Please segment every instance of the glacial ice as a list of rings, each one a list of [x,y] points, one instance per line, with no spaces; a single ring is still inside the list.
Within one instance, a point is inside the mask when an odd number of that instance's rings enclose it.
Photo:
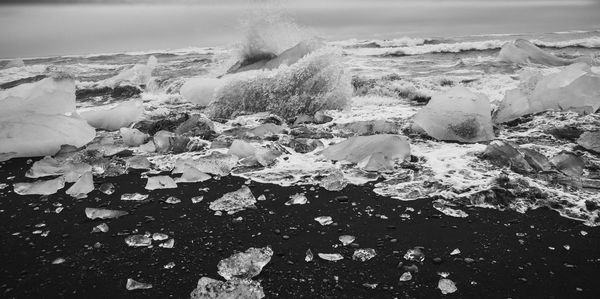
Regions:
[[[345,107],[352,94],[352,88],[340,52],[329,49],[321,49],[310,54],[289,66],[284,66],[271,71],[264,70],[245,72],[224,77],[225,83],[215,91],[215,98],[210,105],[209,113],[212,118],[229,118],[241,112],[259,112],[268,111],[286,118],[290,118],[302,114],[312,115],[319,110],[340,109]]]
[[[513,42],[509,42],[503,45],[499,54],[499,60],[523,65],[530,64],[537,64],[551,66],[563,66],[579,62],[590,62],[592,57],[582,57],[574,59],[569,59],[561,58],[544,51],[529,41],[522,39],[518,39]]]
[[[491,118],[491,108],[489,100],[485,95],[473,93],[469,89],[462,87],[454,87],[446,92],[434,95],[426,106],[418,111],[414,119],[414,126],[423,130],[430,136],[439,140],[452,141],[457,141],[471,143],[486,141],[493,139],[494,135]]]
[[[93,176],[91,172],[86,172],[68,189],[67,189],[65,193],[73,197],[78,198],[83,198],[87,197],[87,194],[94,190]]]
[[[209,208],[214,211],[225,211],[231,215],[248,208],[256,208],[255,203],[257,202],[254,196],[251,191],[247,186],[243,186],[243,187],[236,191],[227,193],[220,198],[210,203]]]
[[[174,180],[178,183],[184,183],[203,182],[207,180],[211,179],[211,176],[199,170],[192,166],[189,166],[184,168],[183,173],[181,177]]]
[[[359,261],[364,262],[369,260],[375,257],[376,253],[375,249],[371,248],[366,248],[362,249],[356,249],[353,254],[352,259],[356,261]]]
[[[119,129],[120,135],[122,137],[123,141],[126,145],[134,147],[142,145],[148,138],[148,134],[146,134],[136,129],[122,127],[122,128]]]
[[[176,183],[171,177],[167,176],[153,176],[148,178],[145,188],[147,190],[168,189],[172,189],[177,188],[177,184]]]
[[[152,284],[145,283],[134,280],[130,278],[128,278],[126,284],[126,289],[130,291],[132,290],[145,289],[150,289],[153,287]]]
[[[152,239],[145,235],[137,234],[135,235],[131,235],[126,237],[124,241],[128,246],[133,247],[146,247],[151,245],[152,243]]]
[[[250,279],[258,275],[262,270],[262,269],[271,259],[273,252],[269,246],[261,248],[256,248],[252,247],[244,252],[235,253],[228,258],[221,260],[218,264],[218,274],[227,280],[234,278],[243,279]]]
[[[13,187],[16,194],[23,195],[48,195],[55,194],[59,190],[63,188],[65,184],[65,180],[62,176],[51,180],[39,181],[28,183],[15,183]]]
[[[360,136],[351,137],[346,140],[328,147],[320,153],[330,160],[347,161],[353,163],[358,163],[367,170],[373,170],[377,171],[389,168],[394,160],[404,160],[410,157],[410,145],[406,137],[398,135],[394,135],[382,134],[383,135]]]
[[[342,243],[343,246],[346,246],[354,242],[356,238],[355,236],[349,235],[341,235],[343,236],[339,236],[338,240]]]
[[[200,171],[211,174],[216,175],[224,176],[228,175],[231,171],[236,165],[238,161],[237,156],[227,154],[223,154],[219,152],[213,152],[209,155],[200,157],[196,159],[178,159],[175,163],[175,167],[172,172],[174,174],[183,173],[186,167],[190,166],[194,167]]]
[[[228,154],[237,156],[240,158],[246,158],[252,156],[254,156],[256,152],[256,148],[251,144],[242,140],[237,139],[235,140],[234,140],[229,149]]]
[[[86,172],[92,171],[92,166],[85,163],[78,163],[70,161],[60,161],[49,156],[47,156],[42,159],[34,162],[30,169],[26,173],[26,177],[31,178],[36,178],[61,175],[64,176],[66,182],[75,182]]]
[[[85,213],[87,217],[88,218],[93,220],[94,219],[108,219],[117,218],[128,214],[126,211],[97,208],[85,208]]]
[[[453,293],[457,291],[457,288],[455,284],[452,280],[445,278],[441,278],[438,283],[438,287],[443,295]]]
[[[197,286],[190,294],[190,299],[229,299],[233,298],[242,299],[260,299],[265,297],[264,292],[259,282],[245,279],[233,279],[226,281],[221,281],[206,277],[203,277],[198,280]]]
[[[88,110],[79,112],[79,115],[84,119],[92,126],[96,128],[111,131],[117,130],[123,127],[126,127],[138,119],[144,112],[144,107],[141,101],[137,100],[130,100],[130,101],[119,104],[115,106],[109,105],[111,106],[96,107],[92,110]]]
[[[591,132],[587,131],[589,132],[585,132],[577,139],[577,144],[588,150],[598,153],[600,153],[600,131]]]
[[[525,72],[521,73],[521,82],[518,88],[507,91],[494,114],[494,123],[500,123],[507,122],[528,114],[542,112],[548,110],[570,110],[587,113],[592,113],[600,109],[600,75],[592,71],[590,66],[584,63],[578,63],[565,67],[562,71],[544,76],[538,73]]]
[[[71,113],[75,111],[76,104],[75,99],[75,81],[71,78],[48,78],[32,83],[26,83],[7,90],[0,90],[0,118],[10,116],[32,113],[50,115]]]
[[[329,261],[338,261],[344,259],[344,258],[341,254],[335,253],[318,253],[318,255],[321,259]]]

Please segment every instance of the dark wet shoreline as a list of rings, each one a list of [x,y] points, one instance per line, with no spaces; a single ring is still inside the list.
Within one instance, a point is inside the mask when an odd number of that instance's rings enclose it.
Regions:
[[[586,226],[577,221],[566,219],[547,209],[540,209],[523,214],[479,208],[466,209],[469,218],[452,218],[441,214],[426,200],[404,202],[376,195],[369,186],[348,186],[340,192],[330,192],[318,187],[284,187],[254,183],[248,185],[255,196],[266,195],[267,201],[258,201],[256,210],[246,210],[231,216],[214,216],[208,205],[225,193],[238,190],[246,181],[230,176],[202,183],[182,184],[176,189],[151,191],[149,200],[141,203],[120,201],[120,194],[133,192],[148,193],[138,172],[114,178],[95,178],[96,187],[105,182],[116,184],[116,192],[110,196],[95,190],[85,199],[74,199],[64,194],[65,189],[50,197],[20,196],[13,193],[11,183],[27,180],[23,175],[29,167],[22,158],[0,164],[0,181],[10,184],[0,194],[0,228],[3,266],[0,291],[3,298],[170,298],[187,298],[201,276],[219,279],[216,266],[219,260],[250,247],[271,246],[275,253],[271,261],[255,279],[260,281],[267,298],[434,298],[442,296],[437,286],[440,272],[448,272],[459,290],[450,296],[464,298],[593,298],[600,292],[600,285],[596,283],[600,260],[600,229]],[[176,239],[174,249],[128,247],[123,239],[136,229],[143,232],[163,232]],[[397,281],[405,270],[397,267],[400,261],[405,267],[414,264],[403,259],[405,250],[423,245],[426,257],[411,281],[404,283]],[[359,248],[376,248],[378,256],[364,263],[351,260],[354,246],[342,247],[337,238],[342,234],[354,235]],[[107,221],[86,219],[84,211],[85,207],[103,207],[129,211],[130,215]],[[127,277],[154,284],[150,290],[126,291],[125,284]],[[289,196],[304,191],[310,202],[305,205],[284,206]],[[316,258],[318,252],[343,254],[344,260],[332,262]],[[323,227],[313,219],[319,216],[332,216],[334,224]],[[91,233],[92,228],[105,221],[111,229],[106,233]],[[174,205],[163,203],[168,196],[175,196],[183,201]],[[305,252],[310,248],[316,259],[309,263],[304,262]],[[203,202],[193,204],[189,198],[204,195]],[[50,231],[46,238],[32,232],[36,230]],[[63,264],[53,265],[52,261],[60,257],[67,259]],[[58,214],[54,213],[58,201],[65,209]],[[162,267],[171,261],[176,265],[171,270]],[[441,264],[433,263],[435,256],[444,259]],[[365,283],[379,285],[374,289],[364,287]],[[456,247],[462,254],[449,256]],[[473,258],[475,262],[467,263],[463,258]],[[409,219],[402,218],[401,213],[410,215]],[[45,222],[45,227],[34,227]]]

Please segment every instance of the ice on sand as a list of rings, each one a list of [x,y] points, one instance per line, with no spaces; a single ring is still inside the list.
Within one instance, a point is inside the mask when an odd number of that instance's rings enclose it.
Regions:
[[[256,152],[256,148],[251,144],[242,140],[234,140],[231,145],[228,151],[228,154],[237,156],[240,158],[244,158],[252,156],[254,156]]]
[[[133,247],[144,247],[149,246],[152,244],[152,240],[150,237],[143,235],[138,234],[136,235],[131,235],[125,238],[125,242],[128,246]]]
[[[353,260],[358,261],[364,262],[369,260],[375,257],[376,253],[375,249],[370,248],[367,248],[363,249],[358,249],[354,251],[352,258]]]
[[[129,290],[148,289],[152,288],[153,287],[152,284],[145,283],[134,280],[130,278],[128,278],[126,284],[126,289]]]
[[[344,259],[344,258],[341,254],[335,253],[318,253],[318,255],[321,259],[329,261],[338,261]]]
[[[94,190],[93,176],[91,172],[86,172],[68,189],[65,193],[73,197],[78,198],[83,198],[87,197],[87,194]]]
[[[228,175],[231,171],[236,165],[238,161],[238,157],[233,155],[218,153],[220,152],[214,152],[209,155],[205,156],[195,159],[179,159],[175,162],[175,166],[172,172],[173,174],[182,173],[189,167],[194,167],[200,171],[210,174],[224,176]]]
[[[70,113],[74,111],[76,106],[75,91],[75,81],[71,78],[47,78],[37,82],[22,84],[10,89],[0,91],[0,118],[7,116],[12,116],[20,114],[29,113],[52,115]]]
[[[142,132],[137,129],[127,128],[120,128],[120,135],[124,143],[129,146],[133,146],[133,147],[142,145],[149,137],[148,134],[146,134]]]
[[[320,153],[330,160],[347,161],[353,163],[363,163],[362,166],[370,169],[368,170],[380,170],[389,168],[394,160],[404,160],[410,157],[410,145],[406,136],[383,134],[382,135],[360,136],[353,137],[334,145],[328,147]]]
[[[248,208],[256,208],[255,203],[257,202],[254,196],[251,191],[247,186],[243,186],[243,187],[236,191],[227,193],[220,198],[210,203],[209,208],[214,211],[225,211],[229,214],[233,214]]]
[[[154,176],[152,177],[148,177],[147,183],[145,187],[146,190],[169,189],[173,189],[178,187],[176,183],[171,177],[167,176]]]
[[[86,208],[85,211],[87,218],[92,219],[108,219],[117,218],[128,214],[127,212],[119,210],[115,210],[98,208]]]
[[[201,277],[198,282],[196,288],[191,292],[190,297],[192,299],[226,299],[230,298],[247,299],[260,299],[265,297],[264,292],[259,282],[245,279],[234,279],[226,281],[221,281],[206,277]]]
[[[178,183],[184,183],[203,182],[207,180],[211,179],[211,176],[191,166],[187,166],[189,167],[184,168],[183,173],[181,177],[174,180]]]
[[[91,110],[88,110],[79,112],[80,116],[88,122],[92,126],[96,128],[111,131],[117,130],[123,127],[126,127],[138,119],[144,113],[144,107],[141,101],[137,100],[132,100],[127,102],[121,103],[115,106],[112,105],[104,107],[96,107]]]
[[[33,183],[15,183],[13,187],[16,194],[23,195],[48,195],[55,194],[59,190],[63,188],[65,184],[65,179],[62,177],[58,177],[58,178],[50,180],[31,182]]]
[[[452,280],[445,278],[441,278],[438,283],[438,287],[442,293],[443,294],[449,294],[453,293],[457,291],[457,288],[455,284]]]
[[[218,274],[227,280],[234,278],[245,279],[250,279],[258,275],[266,264],[270,262],[273,252],[269,246],[261,248],[250,248],[244,252],[235,253],[228,258],[221,260],[218,264]]]
[[[571,110],[584,113],[592,113],[600,109],[600,75],[592,71],[590,66],[584,63],[578,63],[565,67],[562,71],[544,76],[536,72],[521,72],[521,82],[518,88],[507,91],[494,114],[494,122],[501,123],[511,121],[525,115],[550,110]]]
[[[434,95],[426,106],[418,111],[414,119],[414,125],[415,129],[422,129],[430,136],[438,140],[457,141],[471,143],[486,141],[494,139],[491,116],[491,106],[489,100],[485,95],[473,93],[469,89],[462,87],[455,87],[444,93]]]

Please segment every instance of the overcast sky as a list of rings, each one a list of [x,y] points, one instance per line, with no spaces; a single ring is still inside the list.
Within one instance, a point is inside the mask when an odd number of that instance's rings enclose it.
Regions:
[[[0,0],[3,5],[0,10],[0,58],[63,55],[181,48],[192,46],[217,46],[233,44],[241,38],[240,20],[247,16],[247,12],[265,2],[286,12],[300,24],[314,30],[318,35],[329,39],[415,37],[447,37],[465,35],[499,33],[535,33],[600,28],[600,0],[323,0],[284,0],[268,1],[246,0],[166,0]]]

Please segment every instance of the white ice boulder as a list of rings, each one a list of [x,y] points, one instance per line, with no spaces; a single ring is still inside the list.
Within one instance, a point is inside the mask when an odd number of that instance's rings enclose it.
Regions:
[[[92,126],[96,128],[111,131],[117,130],[123,127],[126,127],[138,119],[144,113],[144,107],[141,101],[137,100],[132,100],[113,106],[108,106],[96,107],[92,110],[88,110],[79,112],[80,116],[88,122]]]
[[[46,78],[37,82],[22,84],[10,89],[0,91],[0,119],[6,116],[13,116],[17,114],[33,113],[49,115],[70,113],[75,111],[75,81],[71,78]]]
[[[59,151],[62,145],[71,145],[77,147],[81,147],[93,140],[96,136],[94,128],[88,125],[85,120],[67,116],[61,115],[25,114],[16,114],[12,116],[4,116],[0,117],[0,153],[14,153],[13,157],[32,157],[53,155]]]
[[[573,59],[560,58],[550,53],[544,51],[529,41],[522,39],[517,39],[516,41],[507,43],[502,46],[499,55],[499,60],[523,65],[528,64],[538,64],[550,66],[563,66],[572,64],[578,62],[590,62],[592,57],[584,57]]]
[[[577,63],[566,67],[562,71],[545,76],[535,73],[525,72],[521,74],[521,83],[518,88],[507,91],[505,97],[500,103],[498,109],[495,111],[494,118],[495,123],[502,123],[513,120],[528,114],[537,113],[549,110],[570,110],[587,113],[592,113],[596,111],[600,108],[600,75],[591,71],[590,66],[584,63]]]
[[[381,135],[361,136],[351,137],[346,140],[331,146],[330,146],[320,153],[330,160],[343,161],[347,161],[353,163],[364,163],[369,166],[369,170],[379,170],[388,167],[393,160],[404,160],[410,158],[410,145],[407,137],[398,135],[383,134]],[[378,157],[379,162],[375,163],[363,161],[370,161],[374,157]],[[380,162],[384,159],[387,162]],[[382,167],[374,167],[377,165]]]
[[[221,79],[207,77],[209,78],[192,78],[186,81],[180,89],[180,94],[188,101],[200,106],[208,106],[214,98],[216,90],[222,85],[223,85],[225,81]]]
[[[469,89],[462,87],[455,87],[444,93],[434,95],[426,106],[418,111],[414,119],[414,126],[423,130],[430,136],[438,140],[455,141],[471,143],[493,140],[494,136],[491,117],[491,106],[488,98],[484,95],[471,92]]]

